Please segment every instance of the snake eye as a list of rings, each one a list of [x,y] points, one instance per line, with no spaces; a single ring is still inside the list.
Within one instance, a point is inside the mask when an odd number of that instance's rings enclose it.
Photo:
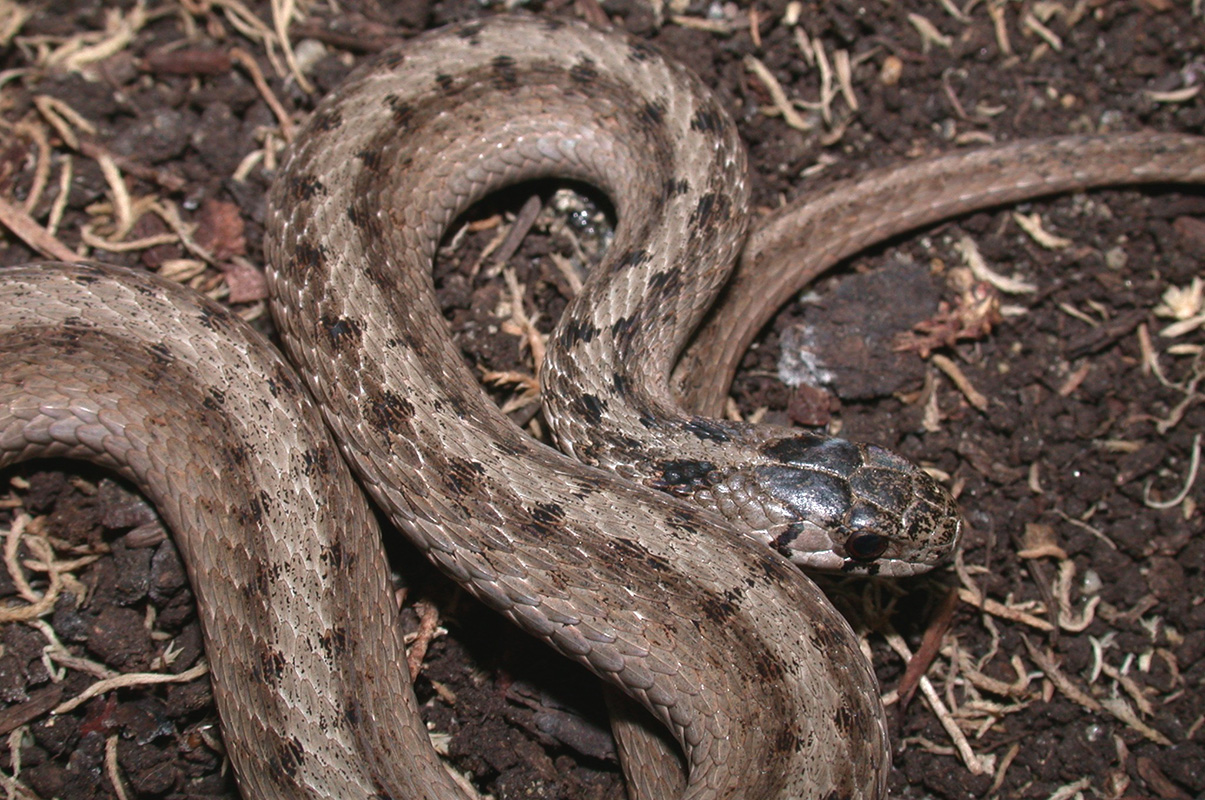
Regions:
[[[845,546],[846,553],[854,560],[867,562],[872,561],[881,556],[888,546],[889,542],[887,538],[874,533],[866,532],[853,533],[846,541]]]

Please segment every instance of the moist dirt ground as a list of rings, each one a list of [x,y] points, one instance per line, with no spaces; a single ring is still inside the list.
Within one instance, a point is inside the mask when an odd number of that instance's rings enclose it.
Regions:
[[[1197,476],[1205,422],[1202,296],[1205,196],[1190,187],[1154,187],[1055,198],[950,221],[855,256],[782,311],[748,354],[734,388],[732,414],[817,426],[893,447],[936,472],[957,495],[967,518],[966,542],[956,564],[907,580],[825,580],[821,584],[862,635],[885,694],[894,742],[891,793],[900,798],[1194,798],[1205,794],[1205,480]],[[223,300],[270,333],[260,271],[265,195],[282,146],[282,119],[296,122],[357,63],[425,28],[500,11],[475,1],[315,2],[278,26],[266,2],[164,0],[158,3],[0,3],[0,195],[69,249],[102,261],[153,268]],[[982,144],[1050,135],[1141,130],[1200,133],[1205,119],[1205,24],[1199,4],[1172,0],[765,2],[754,4],[565,1],[527,4],[529,13],[586,17],[645,38],[697,71],[730,109],[751,152],[755,215],[866,169]],[[11,798],[220,797],[237,791],[223,754],[207,676],[191,678],[204,658],[183,567],[146,504],[100,469],[39,462],[0,475],[6,550],[0,585],[8,622],[0,631],[0,780]],[[623,787],[595,680],[485,612],[398,544],[395,555],[407,624],[426,650],[416,688],[439,745],[481,791],[499,798],[623,798]],[[521,392],[532,388],[531,329],[547,332],[572,292],[572,276],[603,240],[604,217],[576,199],[550,202],[503,267],[497,249],[529,194],[550,200],[550,186],[491,200],[450,236],[436,276],[446,313],[473,368],[510,377],[496,393],[519,423],[538,433],[543,421]],[[119,671],[183,676],[172,683],[110,688],[66,710],[59,707]],[[21,263],[39,255],[10,232],[0,236],[0,264]],[[308,93],[290,73],[277,32],[286,29]],[[799,363],[820,363],[826,383],[800,383]]]

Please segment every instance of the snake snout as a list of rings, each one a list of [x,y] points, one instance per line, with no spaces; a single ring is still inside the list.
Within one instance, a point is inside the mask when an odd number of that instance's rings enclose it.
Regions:
[[[775,462],[754,468],[758,483],[772,502],[766,505],[777,509],[768,531],[775,548],[804,568],[887,575],[905,575],[923,572],[939,563],[956,548],[962,521],[952,498],[931,476],[909,461],[881,447],[794,433],[776,439],[761,450]]]

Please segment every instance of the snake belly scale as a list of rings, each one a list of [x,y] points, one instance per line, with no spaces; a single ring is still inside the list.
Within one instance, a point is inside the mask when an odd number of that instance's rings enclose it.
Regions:
[[[920,471],[884,451],[782,432],[763,434],[682,413],[669,390],[669,369],[740,247],[745,224],[745,158],[727,116],[697,79],[643,45],[571,23],[497,17],[425,36],[361,69],[321,104],[301,134],[273,190],[266,241],[274,316],[299,377],[263,340],[227,312],[159,279],[112,268],[40,265],[8,270],[0,290],[0,466],[43,454],[82,457],[116,468],[143,488],[177,535],[199,600],[227,746],[243,792],[250,798],[461,798],[430,746],[409,685],[377,529],[339,450],[366,491],[428,558],[486,604],[639,701],[675,735],[689,766],[685,798],[883,797],[890,754],[877,685],[849,627],[810,582],[765,543],[854,571],[902,571],[940,559],[957,542],[958,522],[949,498]],[[448,336],[431,288],[430,264],[444,230],[472,201],[505,184],[546,175],[587,181],[609,193],[620,219],[610,261],[621,280],[589,280],[589,305],[570,314],[552,338],[565,349],[550,362],[555,395],[608,433],[577,432],[575,423],[555,423],[569,450],[617,469],[626,479],[581,464],[528,440],[485,399]],[[755,521],[756,538],[715,512],[753,493],[747,473],[729,471],[699,443],[728,444],[743,437],[752,442],[759,470],[787,489],[736,518]],[[684,457],[662,450],[648,473],[630,462],[640,446],[608,426],[623,419],[688,446]],[[930,207],[957,214],[997,199],[989,182]],[[606,346],[625,362],[598,379],[579,373],[578,362]],[[1182,136],[1180,164],[1200,167],[1201,144]],[[1100,182],[1082,163],[1065,189]],[[710,505],[690,506],[647,486],[658,485]],[[786,522],[788,505],[817,513],[817,519]],[[995,183],[1016,187],[1025,175],[1002,169]],[[1127,158],[1140,161],[1148,142],[1133,140]],[[680,269],[698,266],[698,284]]]

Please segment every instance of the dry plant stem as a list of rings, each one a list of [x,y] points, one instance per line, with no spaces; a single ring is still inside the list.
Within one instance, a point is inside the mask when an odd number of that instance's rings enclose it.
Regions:
[[[77,259],[76,253],[62,244],[25,212],[12,204],[7,199],[0,197],[0,223],[37,252],[46,257],[54,260],[73,261]]]

